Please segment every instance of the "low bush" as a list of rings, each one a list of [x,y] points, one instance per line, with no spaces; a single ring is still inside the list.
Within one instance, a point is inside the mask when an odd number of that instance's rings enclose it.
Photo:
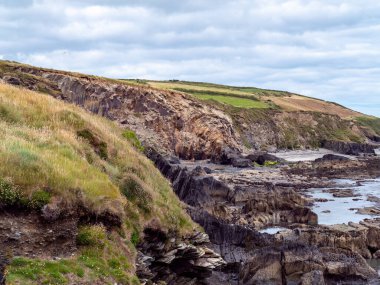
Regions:
[[[94,149],[94,150],[100,157],[101,158],[105,160],[108,159],[107,145],[108,144],[102,141],[94,135],[91,131],[87,129],[83,129],[83,130],[77,132],[77,135],[82,138],[86,139]]]
[[[80,228],[76,239],[77,245],[82,246],[92,246],[103,247],[107,236],[105,227],[102,225],[92,225],[90,226],[84,226]]]
[[[131,130],[127,130],[122,133],[123,137],[127,139],[136,149],[142,152],[144,151],[144,148],[138,138],[135,132]]]
[[[38,190],[33,193],[28,203],[30,208],[38,210],[42,208],[44,205],[48,204],[51,198],[51,194],[47,192],[42,190]]]
[[[10,183],[1,179],[0,180],[0,201],[3,205],[8,206],[13,206],[19,203],[21,199],[21,195],[18,189],[15,187]]]

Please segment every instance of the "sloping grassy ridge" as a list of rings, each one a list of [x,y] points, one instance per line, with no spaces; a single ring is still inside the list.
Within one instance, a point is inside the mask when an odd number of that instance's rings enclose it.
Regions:
[[[18,207],[28,211],[39,211],[43,205],[58,197],[64,200],[66,207],[72,210],[78,207],[84,208],[88,214],[96,216],[111,216],[122,224],[117,231],[111,231],[100,225],[84,225],[80,228],[77,240],[80,249],[76,257],[59,261],[26,259],[22,257],[13,258],[7,272],[7,284],[93,284],[97,280],[102,280],[103,284],[124,284],[139,283],[134,276],[133,262],[135,254],[134,247],[145,224],[153,220],[162,227],[183,232],[191,230],[194,226],[183,210],[179,201],[171,189],[169,184],[149,160],[140,152],[141,148],[134,138],[130,143],[131,131],[121,129],[113,123],[101,117],[95,116],[75,106],[66,104],[46,95],[14,87],[0,83],[0,207]]]

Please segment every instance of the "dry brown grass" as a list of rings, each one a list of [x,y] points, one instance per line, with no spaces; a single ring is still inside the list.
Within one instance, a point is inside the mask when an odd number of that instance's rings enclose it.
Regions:
[[[357,112],[336,104],[303,96],[295,95],[290,96],[276,97],[273,96],[261,97],[265,100],[271,100],[272,102],[286,111],[309,111],[325,113],[341,116],[339,117],[343,118],[353,118],[362,115],[361,113]]]

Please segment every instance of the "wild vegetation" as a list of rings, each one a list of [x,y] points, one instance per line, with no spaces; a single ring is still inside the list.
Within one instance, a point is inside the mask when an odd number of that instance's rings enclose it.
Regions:
[[[79,108],[56,100],[49,96],[0,83],[0,203],[2,207],[18,207],[26,211],[38,211],[54,198],[63,198],[65,207],[72,209],[79,207],[86,209],[87,213],[97,216],[107,215],[117,218],[122,225],[117,231],[95,224],[84,225],[80,227],[76,242],[81,250],[72,258],[55,261],[14,257],[8,269],[7,278],[9,284],[67,284],[71,279],[92,281],[100,278],[106,282],[118,282],[118,284],[135,284],[133,263],[135,252],[134,247],[145,224],[153,220],[164,228],[185,232],[190,230],[195,226],[183,210],[181,204],[171,189],[169,184],[149,160],[141,152],[142,146],[132,131],[121,129],[115,124],[103,118],[91,114]]]
[[[376,134],[380,136],[380,118],[372,117],[360,116],[362,117],[357,117],[356,120],[361,126],[368,128],[374,131]]]

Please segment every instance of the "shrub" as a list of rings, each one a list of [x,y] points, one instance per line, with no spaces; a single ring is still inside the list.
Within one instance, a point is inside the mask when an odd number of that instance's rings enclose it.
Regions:
[[[122,133],[123,137],[127,139],[135,148],[142,152],[144,151],[144,148],[138,138],[135,132],[131,130],[127,130]]]
[[[138,178],[136,177],[128,176],[130,177],[125,178],[121,186],[121,191],[124,196],[130,201],[137,204],[137,206],[141,209],[146,213],[149,213],[151,209],[150,209],[149,205],[150,205],[152,199],[150,195],[147,191],[146,192],[140,182],[138,182]]]
[[[20,192],[10,183],[0,179],[0,202],[5,205],[10,206],[16,205],[20,201],[21,197]]]
[[[139,242],[140,238],[139,233],[136,229],[131,233],[131,236],[130,240],[132,244],[136,247]]]
[[[30,208],[39,210],[40,209],[45,205],[49,203],[51,196],[51,194],[47,192],[42,190],[35,191],[32,195],[28,204]]]
[[[91,226],[84,226],[80,228],[76,239],[77,245],[82,246],[92,246],[103,247],[105,243],[106,237],[106,230],[104,226],[102,225],[93,225]]]
[[[107,144],[96,137],[94,135],[90,130],[86,129],[79,131],[77,133],[78,136],[83,138],[87,140],[94,149],[94,151],[98,154],[100,158],[105,159],[103,160],[108,159]]]

